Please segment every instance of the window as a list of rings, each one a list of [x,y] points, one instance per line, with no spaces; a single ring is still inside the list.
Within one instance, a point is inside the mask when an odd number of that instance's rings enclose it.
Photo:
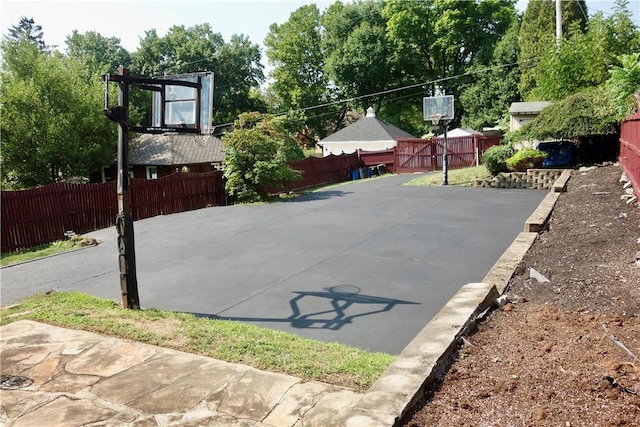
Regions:
[[[112,180],[111,175],[111,167],[109,166],[103,166],[102,169],[102,182],[104,183]]]
[[[155,166],[147,166],[146,169],[146,178],[149,180],[157,179],[157,167]]]

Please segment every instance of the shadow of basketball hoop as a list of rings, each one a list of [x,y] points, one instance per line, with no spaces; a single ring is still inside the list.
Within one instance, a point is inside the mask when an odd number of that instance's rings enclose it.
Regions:
[[[398,305],[416,305],[421,303],[390,298],[361,294],[361,289],[353,285],[337,285],[325,288],[321,291],[294,291],[295,296],[288,301],[292,311],[291,315],[285,318],[254,317],[209,315],[197,314],[196,315],[220,319],[256,323],[260,322],[283,323],[288,323],[295,329],[319,329],[338,330],[362,317],[388,312]]]

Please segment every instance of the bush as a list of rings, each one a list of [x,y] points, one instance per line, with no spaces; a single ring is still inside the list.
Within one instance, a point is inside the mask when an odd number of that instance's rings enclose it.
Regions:
[[[515,154],[506,160],[507,167],[511,170],[521,172],[534,168],[541,168],[544,160],[547,156],[547,153],[542,151],[530,148],[524,148],[515,153]]]
[[[501,172],[506,172],[509,170],[506,164],[506,160],[514,154],[514,151],[512,147],[507,145],[498,145],[489,148],[482,156],[482,162],[488,170],[490,174],[494,176]]]

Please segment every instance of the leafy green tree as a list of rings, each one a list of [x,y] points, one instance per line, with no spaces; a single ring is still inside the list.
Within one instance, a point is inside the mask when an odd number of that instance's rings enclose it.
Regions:
[[[131,56],[128,51],[121,46],[120,39],[113,37],[108,38],[103,36],[96,32],[91,31],[81,34],[75,29],[71,35],[66,38],[67,54],[70,58],[74,58],[85,65],[88,77],[96,74],[115,73],[119,66],[129,67],[131,62]]]
[[[378,112],[385,98],[378,96],[364,96],[385,90],[395,83],[393,65],[393,51],[386,37],[386,21],[382,15],[383,3],[369,0],[364,2],[344,4],[338,1],[331,5],[323,15],[322,20],[324,29],[322,39],[326,59],[325,68],[330,79],[336,86],[342,98],[359,98],[355,105],[359,111],[365,111],[370,105]]]
[[[251,43],[248,37],[241,35],[232,35],[230,41],[221,46],[217,58],[215,73],[215,89],[218,93],[217,102],[213,107],[218,109],[215,123],[230,123],[241,113],[249,111],[266,111],[266,104],[257,90],[264,78],[263,67],[261,63],[261,54],[258,45]]]
[[[601,75],[597,69],[601,63],[596,56],[596,49],[589,35],[578,32],[573,33],[569,38],[565,39],[559,47],[552,47],[542,54],[537,69],[536,85],[530,92],[531,99],[557,101],[575,93],[590,87],[594,87],[603,82]]]
[[[223,136],[225,158],[224,163],[224,175],[227,180],[225,187],[228,193],[240,202],[253,202],[268,199],[270,191],[275,191],[286,188],[287,184],[300,178],[300,172],[290,167],[290,162],[304,158],[304,154],[294,137],[291,129],[300,128],[301,122],[287,117],[275,117],[254,112],[241,114],[235,123],[233,131]]]
[[[550,47],[542,54],[536,71],[537,75],[536,86],[531,92],[533,99],[558,100],[585,89],[603,84],[609,78],[609,71],[612,66],[620,65],[618,56],[638,51],[635,41],[640,34],[623,10],[625,6],[624,2],[619,2],[617,13],[607,18],[600,12],[591,18],[584,33],[574,28],[562,42],[559,46]]]
[[[104,103],[104,84],[97,78],[88,82],[82,77],[83,65],[56,52],[40,51],[38,45],[27,40],[15,42],[4,40],[2,44],[3,61],[1,70],[3,83],[0,87],[0,96],[3,102],[0,126],[2,154],[1,161],[2,187],[7,188],[21,188],[47,184],[57,180],[86,176],[108,160],[115,147],[116,129],[102,114]]]
[[[613,28],[613,33],[615,36],[615,40],[609,42],[608,48],[610,53],[615,56],[630,54],[640,51],[640,30],[633,20],[633,15],[629,8],[629,0],[615,0],[614,13],[610,18]]]
[[[621,66],[615,66],[611,69],[610,76],[606,84],[607,88],[615,114],[615,118],[622,120],[632,113],[635,107],[637,108],[639,100],[632,95],[640,94],[640,52],[635,54],[623,55],[620,58]]]
[[[294,111],[332,102],[336,100],[336,94],[325,71],[325,58],[322,48],[322,27],[320,12],[315,4],[301,6],[291,14],[288,21],[280,25],[272,24],[265,40],[266,51],[269,62],[273,67],[272,74],[273,82],[270,88],[276,99],[274,104],[282,111]],[[335,128],[335,123],[341,123],[343,109],[334,107],[320,111],[316,109],[309,116],[306,123],[311,132],[309,144],[312,138],[324,138],[328,133],[328,129]],[[339,120],[335,120],[337,111]]]
[[[387,34],[394,47],[395,54],[405,82],[409,84],[421,81],[434,81],[426,93],[434,93],[437,80],[445,88],[447,93],[459,97],[461,85],[458,80],[449,78],[465,73],[472,64],[487,64],[491,57],[496,44],[516,17],[514,1],[506,0],[467,1],[463,0],[431,0],[419,1],[389,0],[384,7],[383,15],[387,20]],[[457,104],[458,114],[462,111]]]
[[[492,60],[488,66],[476,65],[469,70],[476,81],[464,89],[460,97],[460,101],[464,109],[464,115],[462,119],[462,125],[473,129],[480,130],[484,127],[490,127],[497,126],[505,116],[511,103],[521,100],[518,88],[520,71],[516,64],[518,56],[518,37],[520,22],[516,19],[497,45],[494,51]]]
[[[555,7],[552,0],[530,0],[524,13],[519,35],[519,59],[521,74],[519,90],[525,100],[537,100],[536,95],[532,93],[537,85],[537,81],[543,73],[536,65],[539,58],[551,48],[555,48],[556,44],[555,15]],[[585,0],[571,1],[563,0],[562,5],[562,24],[564,33],[570,30],[584,32],[588,21],[587,8]]]

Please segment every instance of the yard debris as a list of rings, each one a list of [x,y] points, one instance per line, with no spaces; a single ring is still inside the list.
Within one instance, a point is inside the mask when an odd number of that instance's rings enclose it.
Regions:
[[[467,346],[471,347],[475,347],[475,345],[469,341],[469,340],[464,337],[461,337],[461,339],[464,345]]]
[[[622,349],[637,362],[640,362],[640,359],[634,354],[618,339],[612,334],[609,332],[608,328],[604,325],[603,324],[603,329],[605,330],[612,342],[613,342],[617,345]]]
[[[503,306],[508,302],[509,302],[508,296],[505,294],[503,294],[503,295],[496,299],[496,304],[498,307],[502,307]]]
[[[633,389],[620,385],[613,376],[607,374],[603,376],[603,379],[607,380],[613,389],[614,388],[620,387],[622,391],[623,391],[630,394],[636,395],[638,393]]]
[[[547,278],[536,270],[534,268],[530,267],[529,271],[530,275],[530,279],[531,278],[535,279],[538,283],[546,283],[551,281],[547,279]]]

